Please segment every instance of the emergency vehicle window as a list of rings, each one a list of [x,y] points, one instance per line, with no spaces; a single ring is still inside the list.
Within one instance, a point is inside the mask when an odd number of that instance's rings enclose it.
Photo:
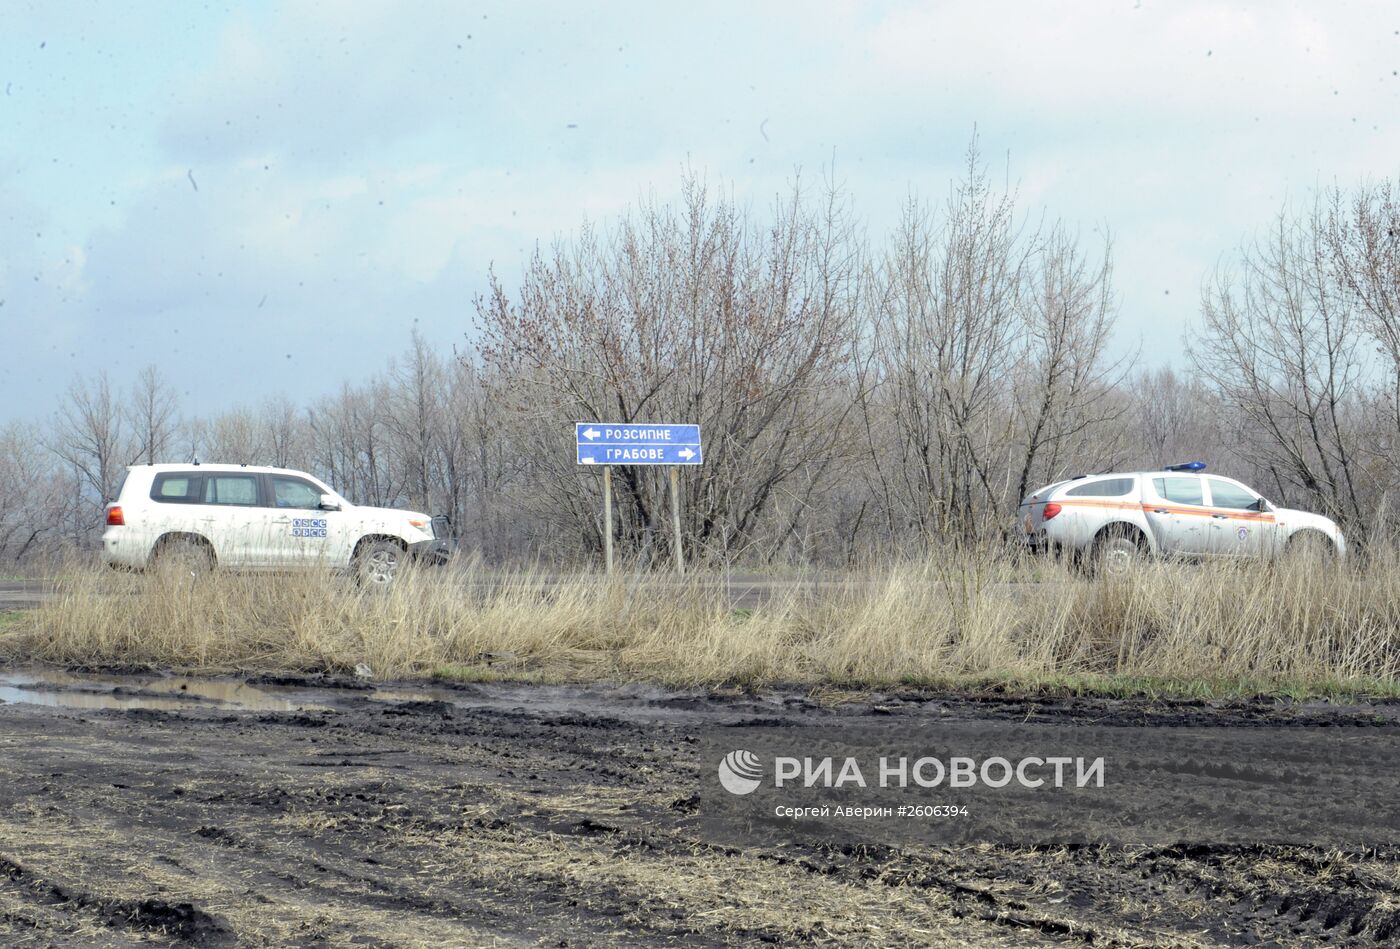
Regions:
[[[252,506],[257,504],[257,494],[256,479],[251,476],[214,476],[206,478],[205,504]]]
[[[273,476],[274,506],[282,508],[319,509],[321,492],[316,488],[303,480]]]
[[[1128,495],[1133,490],[1134,480],[1130,478],[1116,478],[1100,480],[1079,485],[1065,492],[1065,496],[1118,497]]]
[[[199,477],[186,474],[166,474],[157,476],[151,491],[151,499],[161,503],[175,503],[198,504],[201,499],[201,483]]]
[[[1168,501],[1185,504],[1203,505],[1203,490],[1201,479],[1197,477],[1170,477],[1154,479],[1154,485],[1159,496]]]
[[[1251,508],[1256,502],[1255,496],[1239,486],[1212,477],[1209,481],[1212,501],[1212,506],[1229,509],[1244,510]]]

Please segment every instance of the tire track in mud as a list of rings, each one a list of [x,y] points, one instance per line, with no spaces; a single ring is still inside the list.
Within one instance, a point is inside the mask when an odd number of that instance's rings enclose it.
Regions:
[[[94,922],[111,929],[131,931],[177,942],[192,942],[208,946],[233,945],[233,933],[223,922],[188,902],[173,903],[151,898],[139,900],[102,897],[62,881],[38,877],[23,866],[9,859],[0,858],[0,874],[11,893],[18,891],[22,899],[56,912],[91,916]],[[40,920],[34,916],[7,910],[6,919],[25,924],[37,930],[41,928]]]
[[[1306,848],[1191,844],[1168,848],[1053,847],[837,848],[796,842],[763,830],[741,847],[709,838],[696,814],[694,730],[700,726],[855,720],[872,713],[869,705],[831,711],[794,696],[759,702],[750,697],[580,694],[574,709],[557,693],[540,706],[501,707],[489,690],[463,690],[495,705],[468,707],[444,701],[377,702],[362,694],[320,689],[315,700],[329,711],[232,713],[217,710],[76,712],[17,705],[0,706],[0,736],[8,780],[0,783],[0,939],[9,944],[139,944],[342,945],[360,937],[381,945],[932,944],[1224,945],[1245,942],[1361,946],[1395,938],[1400,900],[1400,856],[1393,852],[1335,853]],[[1304,711],[1256,704],[1057,702],[910,694],[878,698],[883,713],[1077,721],[1117,717],[1163,725],[1272,721]]]

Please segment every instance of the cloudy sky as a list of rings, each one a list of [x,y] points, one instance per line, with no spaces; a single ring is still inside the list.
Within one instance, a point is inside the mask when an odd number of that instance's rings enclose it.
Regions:
[[[1203,277],[1288,200],[1305,200],[1311,188],[1400,174],[1400,7],[1392,3],[1025,2],[821,3],[417,3],[371,0],[159,4],[0,0],[0,419],[48,416],[74,375],[105,367],[123,385],[146,363],[163,367],[193,414],[258,402],[274,391],[305,401],[380,368],[416,327],[441,347],[463,343],[488,265],[510,276],[533,244],[622,211],[648,188],[669,196],[688,165],[761,209],[799,167],[812,175],[831,165],[875,236],[888,227],[908,192],[941,198],[976,127],[988,158],[1009,175],[1027,212],[1064,218],[1091,240],[1107,226],[1115,238],[1121,350],[1142,348],[1147,363],[1179,361]]]

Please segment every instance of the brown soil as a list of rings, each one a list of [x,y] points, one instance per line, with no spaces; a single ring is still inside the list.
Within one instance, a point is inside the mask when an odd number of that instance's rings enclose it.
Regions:
[[[1400,853],[1219,845],[1207,841],[1153,850],[1085,847],[844,850],[758,834],[747,847],[708,838],[697,814],[695,731],[718,723],[737,727],[845,721],[904,708],[905,712],[1039,721],[1103,720],[1105,715],[1163,726],[1390,715],[1389,709],[889,695],[831,710],[801,695],[672,694],[647,688],[479,686],[442,691],[406,686],[394,693],[293,678],[253,684],[293,704],[285,712],[223,704],[196,689],[157,689],[147,682],[62,682],[46,687],[89,697],[101,688],[127,689],[115,708],[47,706],[12,701],[0,707],[0,941],[7,945],[728,945],[809,943],[843,945],[1094,945],[1371,944],[1400,934]],[[147,707],[139,699],[192,692],[187,708]]]

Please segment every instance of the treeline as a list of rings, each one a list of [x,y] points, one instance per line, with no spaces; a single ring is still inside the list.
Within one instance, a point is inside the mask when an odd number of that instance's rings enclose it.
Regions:
[[[601,524],[600,472],[573,464],[573,421],[699,422],[706,441],[706,464],[685,472],[683,506],[689,556],[725,563],[800,562],[831,564],[1001,535],[1022,495],[1063,476],[1202,458],[1280,502],[1327,513],[1363,544],[1397,521],[1387,504],[1400,475],[1400,215],[1391,183],[1322,194],[1303,212],[1287,211],[1208,281],[1189,341],[1189,369],[1140,368],[1111,345],[1118,312],[1109,240],[1085,238],[1056,221],[1030,221],[1010,194],[995,189],[974,152],[942,202],[909,201],[892,233],[870,241],[843,194],[802,185],[759,213],[691,178],[674,204],[648,199],[622,219],[537,250],[515,286],[493,274],[461,351],[435,352],[416,334],[378,376],[302,408],[282,399],[212,417],[188,417],[155,366],[121,390],[104,373],[76,381],[53,416],[0,429],[0,559],[22,559],[95,539],[103,506],[128,463],[188,459],[288,466],[313,471],[357,502],[449,513],[463,546],[495,562],[594,556],[610,528],[621,549],[644,561],[669,557],[669,501],[662,471],[617,468],[613,525]]]

